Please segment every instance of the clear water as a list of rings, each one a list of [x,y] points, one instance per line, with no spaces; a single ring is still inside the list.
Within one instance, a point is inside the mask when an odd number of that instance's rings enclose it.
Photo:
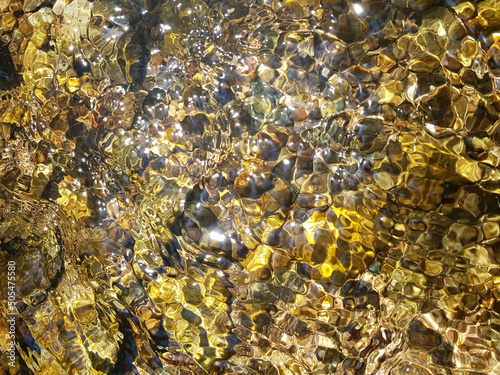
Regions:
[[[0,0],[1,19],[0,80],[0,255],[2,308],[0,369],[7,374],[451,374],[499,374],[500,310],[500,144],[500,5],[495,1],[394,0],[390,1],[299,0],[295,1],[86,1]],[[14,339],[8,335],[14,315]],[[15,360],[8,359],[14,342]]]

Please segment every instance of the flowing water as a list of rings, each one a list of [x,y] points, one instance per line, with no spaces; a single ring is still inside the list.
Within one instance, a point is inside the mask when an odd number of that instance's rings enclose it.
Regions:
[[[0,0],[0,296],[0,373],[5,374],[214,374],[463,375],[500,374],[500,2],[448,0],[213,0]]]

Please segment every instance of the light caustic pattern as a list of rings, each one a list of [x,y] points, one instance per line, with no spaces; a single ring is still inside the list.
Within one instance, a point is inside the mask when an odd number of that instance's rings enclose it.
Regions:
[[[0,242],[0,272],[4,276],[10,263],[16,268],[16,367],[9,366],[7,277],[1,277],[0,368],[6,374],[332,374],[449,375],[500,374],[500,331],[500,5],[499,1],[421,0],[289,0],[186,0],[0,0]]]

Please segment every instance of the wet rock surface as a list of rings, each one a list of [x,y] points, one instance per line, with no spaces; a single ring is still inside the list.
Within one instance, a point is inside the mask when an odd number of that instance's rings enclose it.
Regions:
[[[500,91],[499,4],[495,1],[284,1],[92,1],[0,1],[0,270],[4,276],[9,260],[16,263],[16,368],[7,364],[8,341],[0,338],[0,370],[14,374],[433,374],[494,374],[500,372],[500,254]],[[1,337],[7,336],[7,278],[0,277],[2,302]]]

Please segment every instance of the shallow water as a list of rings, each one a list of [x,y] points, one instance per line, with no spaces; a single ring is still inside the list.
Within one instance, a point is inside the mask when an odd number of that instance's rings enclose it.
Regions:
[[[409,0],[373,1],[315,0],[279,1],[31,0],[0,0],[0,257],[2,305],[0,371],[9,374],[295,374],[463,375],[500,373],[500,26],[500,5],[497,1]],[[15,362],[8,358],[11,345],[15,345]]]

